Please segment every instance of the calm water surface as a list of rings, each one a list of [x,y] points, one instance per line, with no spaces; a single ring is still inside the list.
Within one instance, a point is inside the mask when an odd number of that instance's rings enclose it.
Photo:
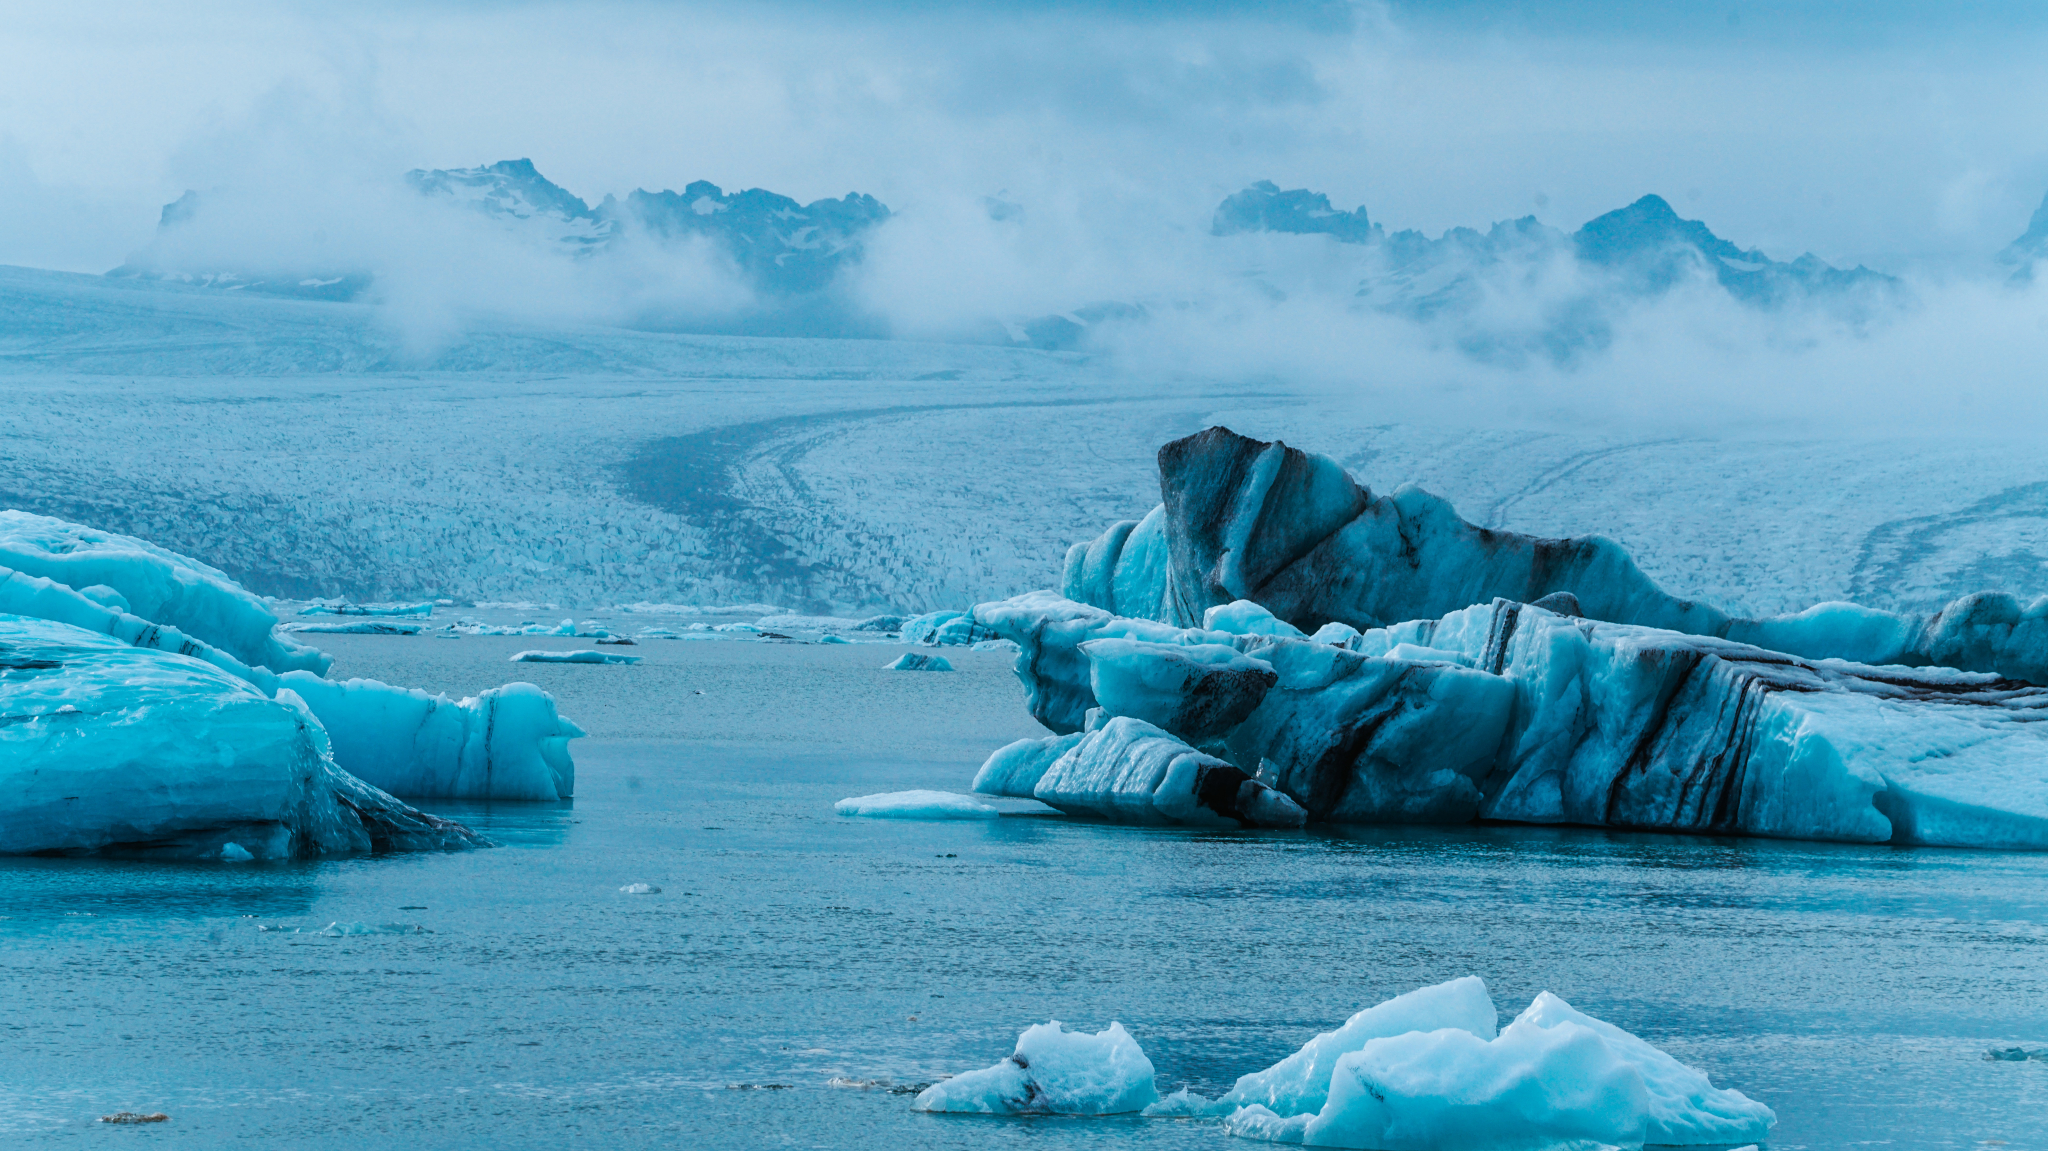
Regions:
[[[791,756],[750,747],[581,744],[575,806],[439,806],[504,843],[500,850],[284,865],[152,865],[69,860],[0,860],[0,1144],[12,1147],[887,1147],[1246,1147],[1209,1122],[938,1117],[911,1113],[907,1095],[826,1086],[834,1076],[910,1085],[996,1061],[1025,1025],[1051,1018],[1096,1029],[1117,1018],[1140,1039],[1168,1091],[1185,1082],[1212,1094],[1381,998],[1469,972],[1484,976],[1506,1018],[1544,988],[1663,1046],[1779,1111],[1773,1147],[2048,1147],[2048,1062],[1986,1062],[1991,1046],[2048,1047],[2048,857],[1510,828],[1232,834],[1108,827],[1030,815],[964,824],[838,819],[830,802],[867,791],[963,786],[961,764]],[[336,922],[418,923],[427,933],[330,939],[260,929]],[[118,1129],[93,1120],[115,1110],[164,1110],[171,1122]],[[660,895],[621,895],[631,881],[660,885]]]

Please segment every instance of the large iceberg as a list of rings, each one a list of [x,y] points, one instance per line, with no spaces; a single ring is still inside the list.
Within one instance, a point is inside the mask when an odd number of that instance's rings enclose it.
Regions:
[[[335,766],[322,724],[290,689],[269,693],[206,660],[56,621],[0,614],[0,693],[6,700],[0,743],[0,853],[99,852],[234,860],[373,850],[454,848],[484,842],[460,825],[421,813]]]
[[[1035,715],[1056,733],[1088,728],[1075,743],[1015,744],[992,755],[975,787],[1105,818],[1157,822],[1165,811],[1223,814],[1209,799],[1227,789],[1205,781],[1241,778],[1291,800],[1310,820],[1336,822],[1459,822],[1476,818],[1868,842],[2048,849],[2048,689],[1984,673],[1807,659],[1718,638],[1585,619],[1561,610],[1502,600],[1388,628],[1326,632],[1339,644],[1254,631],[1240,635],[1127,619],[1043,592],[974,608],[976,620],[1021,644],[1015,666]],[[1218,735],[1194,695],[1213,694],[1180,653],[1222,646],[1273,672],[1269,687],[1244,689],[1250,708]],[[1147,690],[1096,693],[1098,660]],[[1200,716],[1189,731],[1168,731],[1151,721],[1179,715]],[[1196,770],[1208,773],[1192,792],[1178,780]],[[1175,707],[1173,685],[1190,698]]]
[[[1794,615],[1748,620],[1662,591],[1614,541],[1595,536],[1551,539],[1481,528],[1460,518],[1448,502],[1412,485],[1378,496],[1352,480],[1335,460],[1214,427],[1163,446],[1158,455],[1163,503],[1141,521],[1122,522],[1068,552],[1063,582],[1065,597],[1123,616],[1195,628],[1212,608],[1247,599],[1304,632],[1335,621],[1360,630],[1441,615],[1498,598],[1530,603],[1556,593],[1569,593],[1587,618],[1733,640],[1810,659],[1838,658],[1873,665],[1944,666],[2048,684],[2048,596],[2023,604],[2007,593],[1985,592],[1961,597],[1930,616],[1905,615],[1846,603],[1826,603]]]
[[[324,675],[332,659],[316,649],[291,642],[276,635],[277,618],[264,601],[215,568],[140,539],[16,510],[0,510],[0,566],[31,576],[44,577],[76,589],[105,589],[93,599],[105,605],[178,630],[225,651],[247,664],[278,672],[305,670]]]

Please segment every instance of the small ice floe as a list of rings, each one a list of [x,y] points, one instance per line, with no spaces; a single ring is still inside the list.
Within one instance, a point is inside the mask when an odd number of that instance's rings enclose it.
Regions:
[[[906,652],[884,667],[884,670],[915,671],[953,671],[950,662],[943,656],[929,655],[913,652]]]
[[[1101,1033],[1069,1032],[1056,1020],[1030,1027],[1019,1036],[1014,1053],[990,1067],[968,1072],[935,1084],[920,1093],[912,1106],[921,1111],[996,1114],[1115,1115],[1141,1111],[1158,1101],[1152,1063],[1129,1033],[1116,1021]]]
[[[1556,1145],[1727,1145],[1763,1139],[1777,1120],[1771,1109],[1733,1090],[1715,1088],[1706,1075],[1628,1032],[1579,1012],[1546,991],[1509,1025],[1501,1029],[1483,982],[1471,976],[1401,996],[1358,1014],[1336,1031],[1317,1036],[1295,1054],[1266,1070],[1241,1077],[1231,1091],[1212,1101],[1183,1090],[1147,1110],[1150,1115],[1224,1115],[1230,1133],[1249,1139],[1314,1146],[1508,1148]]]
[[[588,664],[632,664],[640,662],[642,657],[587,650],[554,651],[548,650],[528,650],[517,653],[510,657],[510,662],[559,663]]]
[[[998,818],[1000,811],[967,795],[930,790],[911,790],[842,799],[835,804],[835,811],[843,816],[921,820],[976,819]]]
[[[849,644],[852,642],[841,636],[828,634],[820,638],[818,642],[822,644],[831,644],[842,645]]]
[[[222,847],[218,857],[225,862],[249,862],[255,858],[253,854],[236,842],[226,842]]]
[[[602,645],[637,646],[637,641],[631,637],[607,635],[596,639],[596,643]]]
[[[2021,1047],[2010,1047],[1988,1050],[1983,1057],[1986,1061],[2017,1062],[2032,1060],[2048,1061],[2048,1049],[2029,1050]]]
[[[415,623],[397,623],[369,620],[344,622],[292,622],[279,625],[278,631],[292,633],[331,634],[407,635],[417,635],[422,631],[422,625]]]
[[[663,890],[659,886],[641,882],[636,882],[622,886],[619,890],[622,894],[636,895],[659,894]]]
[[[168,1122],[168,1114],[160,1112],[141,1113],[126,1111],[100,1116],[99,1122],[113,1124],[144,1124]]]

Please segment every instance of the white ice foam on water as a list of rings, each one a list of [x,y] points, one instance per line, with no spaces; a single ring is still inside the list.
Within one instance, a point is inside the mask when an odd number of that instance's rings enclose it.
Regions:
[[[913,1106],[922,1111],[994,1114],[1114,1115],[1138,1112],[1157,1101],[1153,1064],[1122,1025],[1114,1021],[1100,1033],[1070,1032],[1056,1020],[1028,1028],[1019,1036],[1014,1053],[988,1068],[971,1071],[933,1085],[917,1096]]]
[[[508,658],[510,662],[593,664],[634,664],[640,662],[642,657],[584,649],[580,650],[529,650],[516,653]]]
[[[921,820],[990,819],[999,817],[999,810],[966,795],[930,790],[911,790],[842,799],[835,804],[835,811],[843,816]]]

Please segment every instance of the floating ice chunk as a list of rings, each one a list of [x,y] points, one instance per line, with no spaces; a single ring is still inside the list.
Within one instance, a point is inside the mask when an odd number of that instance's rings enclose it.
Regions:
[[[299,668],[323,674],[332,660],[315,649],[280,639],[274,634],[277,618],[264,601],[215,568],[139,539],[19,511],[0,511],[0,564],[29,577],[44,577],[69,587],[112,589],[120,604],[89,596],[101,604],[180,631],[225,651],[243,663],[282,672]]]
[[[408,604],[387,603],[371,604],[355,604],[340,600],[314,600],[301,608],[298,614],[302,616],[319,615],[431,618],[435,605],[431,602]]]
[[[867,617],[854,624],[851,630],[863,632],[888,633],[900,632],[910,618],[900,615],[882,614]]]
[[[834,805],[838,815],[917,820],[986,819],[998,818],[999,810],[966,795],[930,790],[912,790],[842,799]]]
[[[422,631],[422,625],[414,623],[396,623],[373,620],[325,623],[313,622],[300,622],[281,624],[279,631],[291,633],[399,635],[417,635]]]
[[[945,657],[911,652],[905,652],[895,660],[885,666],[883,670],[934,671],[953,671],[952,665]]]
[[[1135,718],[1115,717],[1085,736],[1044,772],[1033,792],[1033,797],[1064,812],[1122,822],[1229,827],[1300,827],[1305,821],[1304,811],[1291,799],[1248,777],[1234,765],[1204,754],[1158,728]]]
[[[1201,625],[1204,630],[1217,631],[1238,635],[1269,635],[1303,639],[1306,635],[1299,629],[1277,618],[1266,608],[1250,600],[1240,599],[1232,602],[1211,607],[1204,612]]]
[[[1020,1035],[1014,1053],[991,1067],[966,1073],[930,1086],[918,1096],[912,1106],[921,1111],[1007,1114],[1111,1115],[1138,1112],[1157,1100],[1153,1066],[1135,1040],[1117,1021],[1099,1033],[1069,1032],[1056,1020],[1029,1028]]]
[[[374,786],[404,796],[547,801],[571,798],[574,788],[574,765],[566,743],[585,734],[579,727],[558,715],[553,697],[535,685],[515,682],[460,701],[414,689],[398,688],[368,680],[332,681],[294,672],[279,681],[302,697],[330,734],[337,763]]]
[[[192,656],[131,645],[115,637],[47,620],[0,615],[0,660],[9,672],[0,683],[0,705],[13,722],[0,726],[0,849],[11,853],[119,851],[144,856],[222,859],[229,842],[257,858],[390,849],[435,849],[476,845],[484,841],[459,825],[421,813],[335,766],[323,727],[289,689],[271,698],[249,681]],[[92,610],[119,618],[63,589]]]
[[[596,664],[632,664],[640,662],[643,657],[584,649],[574,650],[529,650],[516,653],[509,658],[510,662]]]
[[[1707,1078],[1632,1035],[1573,1011],[1547,993],[1493,1039],[1456,1026],[1378,1037],[1336,1058],[1323,1105],[1313,1114],[1285,1115],[1263,1104],[1250,1104],[1228,1117],[1227,1129],[1243,1137],[1333,1147],[1507,1151],[1588,1143],[1613,1146],[1726,1144],[1762,1138],[1776,1121],[1770,1109],[1733,1091],[1713,1089]]]
[[[1497,1036],[1497,1012],[1483,981],[1474,975],[1411,991],[1354,1014],[1341,1028],[1317,1035],[1296,1052],[1266,1070],[1241,1076],[1230,1091],[1197,1107],[1198,1096],[1179,1100],[1180,1114],[1226,1114],[1238,1108],[1258,1105],[1283,1118],[1321,1112],[1328,1097],[1332,1076],[1341,1057],[1360,1050],[1373,1040],[1415,1032],[1432,1032],[1448,1028],[1463,1030],[1485,1041]]]
[[[1068,735],[1016,741],[994,752],[979,770],[970,788],[978,793],[1019,798],[1035,798],[1035,790],[1047,769],[1082,740],[1083,732]]]
[[[842,645],[849,644],[853,642],[839,635],[827,635],[820,638],[818,642],[822,644],[831,644]]]
[[[245,862],[252,861],[255,857],[251,852],[237,843],[231,841],[223,844],[219,857],[224,862]]]
[[[655,894],[661,893],[662,889],[658,886],[642,882],[635,882],[623,886],[618,890],[624,894],[634,895]]]
[[[1090,683],[1094,696],[1107,715],[1138,718],[1184,738],[1198,740],[1222,733],[1242,722],[1279,678],[1271,665],[1224,644],[1165,644],[1115,638],[1084,641],[1078,648],[1090,660]]]

